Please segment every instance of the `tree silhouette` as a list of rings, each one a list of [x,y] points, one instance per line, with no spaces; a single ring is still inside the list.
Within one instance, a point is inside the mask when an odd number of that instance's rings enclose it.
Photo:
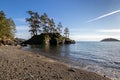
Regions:
[[[30,16],[30,18],[26,18],[26,22],[30,23],[29,24],[30,30],[28,31],[32,33],[31,34],[33,37],[34,35],[38,35],[39,32],[40,34],[41,29],[40,31],[40,27],[41,23],[39,14],[36,12],[31,11],[27,11],[27,12]]]
[[[62,34],[60,33],[62,33],[62,29],[63,27],[61,22],[59,22],[57,28],[58,33]]]
[[[43,29],[43,33],[49,33],[49,29],[50,31],[48,23],[49,21],[49,19],[46,13],[42,14],[44,15],[41,15],[40,19],[41,19]]]
[[[69,29],[66,27],[64,30],[64,34],[66,38],[69,38]]]
[[[49,21],[50,33],[55,33],[55,23],[53,19],[49,19]]]
[[[61,22],[58,23],[57,28],[56,26],[53,18],[49,18],[47,14],[45,13],[42,15],[40,15],[36,12],[30,11],[26,12],[30,15],[30,18],[26,18],[26,20],[29,24],[30,30],[28,31],[30,31],[32,36],[37,35],[39,35],[37,34],[41,32],[42,33],[48,33],[46,34],[51,33],[57,33],[61,34],[62,32],[63,27]],[[69,38],[69,29],[67,28],[65,28],[64,33],[65,37]]]

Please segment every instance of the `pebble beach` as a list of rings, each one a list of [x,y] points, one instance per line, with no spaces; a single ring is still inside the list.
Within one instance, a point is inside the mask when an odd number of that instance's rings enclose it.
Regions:
[[[104,76],[100,76],[95,73],[91,72],[89,72],[82,70],[70,67],[69,65],[65,64],[59,62],[46,57],[39,54],[28,51],[25,51],[19,48],[20,47],[10,46],[0,46],[0,80],[110,80],[110,79]]]

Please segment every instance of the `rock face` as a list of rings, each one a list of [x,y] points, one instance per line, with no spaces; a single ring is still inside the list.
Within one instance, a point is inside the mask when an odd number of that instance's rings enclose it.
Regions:
[[[10,39],[6,40],[0,40],[0,45],[14,45],[14,41],[12,40],[8,40]]]
[[[11,39],[1,40],[0,41],[0,45],[13,45],[18,46],[16,45],[21,45],[21,43],[25,41],[24,39],[16,38],[12,40]]]
[[[28,40],[24,42],[24,44],[37,45],[42,44],[46,45],[50,44],[51,45],[64,44],[68,44],[75,43],[75,41],[73,40],[68,39],[70,38],[66,38],[61,35],[58,33],[41,33],[43,34],[33,36],[33,37]]]
[[[107,41],[105,42],[110,41],[108,42],[113,41],[120,41],[120,40],[112,38],[107,38],[100,41],[102,42]]]
[[[64,44],[74,44],[75,42],[75,41],[68,38],[66,38]]]

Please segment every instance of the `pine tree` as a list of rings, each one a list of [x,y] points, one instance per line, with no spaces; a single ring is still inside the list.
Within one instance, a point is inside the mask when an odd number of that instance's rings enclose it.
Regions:
[[[42,14],[44,15],[41,15],[40,19],[41,19],[43,29],[43,33],[49,33],[50,29],[49,24],[48,26],[49,20],[49,19],[46,13]]]
[[[64,30],[64,34],[66,38],[69,38],[69,29],[66,27]]]
[[[49,21],[50,33],[55,33],[55,23],[53,19],[49,19]]]
[[[27,12],[30,16],[30,18],[26,18],[26,22],[30,23],[29,24],[30,30],[28,31],[32,33],[31,34],[32,36],[37,35],[38,35],[38,32],[39,34],[41,30],[40,29],[41,23],[39,14],[36,12],[31,11],[27,11]]]
[[[62,33],[62,29],[63,27],[61,22],[59,22],[57,28],[58,33],[62,34],[60,33]]]
[[[2,11],[0,11],[0,40],[4,40],[11,39],[9,40],[14,39],[14,37],[15,31],[14,33],[15,29],[14,31],[15,28],[15,25],[13,21],[12,19],[7,19],[4,12]],[[12,25],[13,23],[14,25]],[[14,26],[14,28],[12,27]],[[11,21],[10,22],[10,20],[11,20]]]

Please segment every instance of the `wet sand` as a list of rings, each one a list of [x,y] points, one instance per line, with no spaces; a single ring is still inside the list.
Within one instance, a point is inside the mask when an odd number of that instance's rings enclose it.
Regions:
[[[68,65],[61,63],[51,59],[35,53],[27,51],[22,50],[17,47],[11,46],[0,46],[0,80],[111,80],[105,77],[100,76],[92,72],[88,72],[83,70],[73,68]]]

